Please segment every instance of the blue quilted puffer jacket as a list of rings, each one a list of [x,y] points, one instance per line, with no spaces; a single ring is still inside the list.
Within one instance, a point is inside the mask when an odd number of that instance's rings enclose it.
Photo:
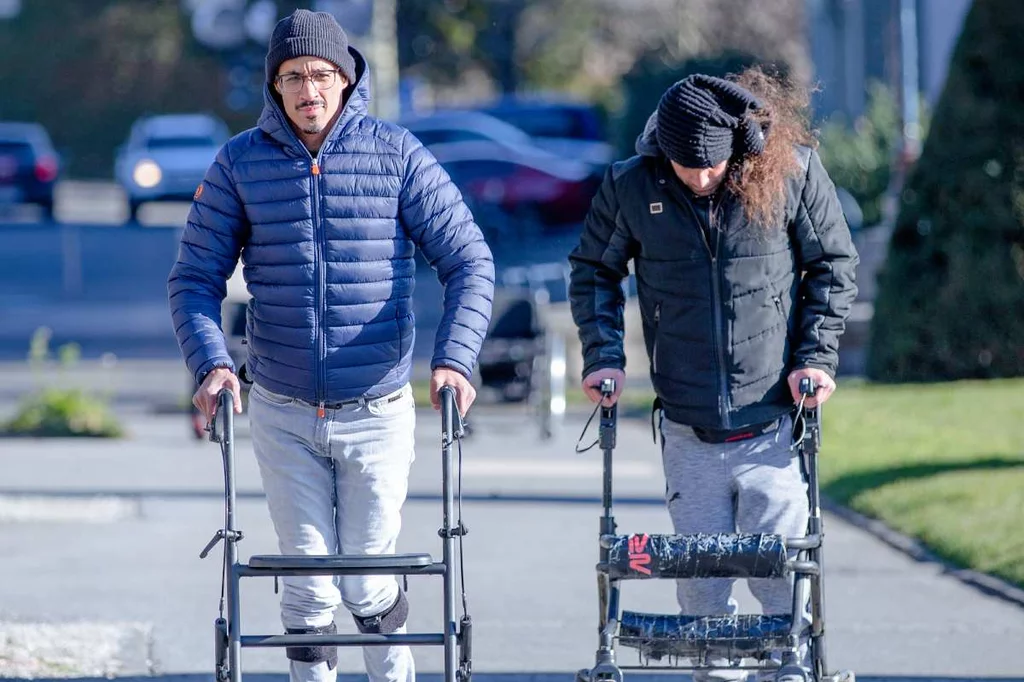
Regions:
[[[419,247],[446,289],[431,367],[450,367],[470,377],[490,319],[494,277],[492,255],[461,194],[437,161],[408,131],[368,115],[369,79],[365,61],[355,50],[358,83],[315,159],[301,143],[267,87],[258,126],[234,137],[220,151],[195,196],[167,287],[175,334],[190,371],[199,382],[214,367],[233,367],[220,326],[220,306],[239,256],[249,292],[247,373],[258,383],[272,391],[314,403],[377,397],[397,390],[410,379],[414,334],[412,299],[415,271],[414,250]]]

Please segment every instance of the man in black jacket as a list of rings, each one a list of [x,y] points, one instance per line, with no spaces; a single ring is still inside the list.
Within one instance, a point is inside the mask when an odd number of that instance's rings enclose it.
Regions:
[[[617,401],[625,380],[622,280],[633,262],[651,378],[662,410],[662,442],[668,506],[676,533],[751,532],[802,536],[807,529],[807,490],[798,460],[790,447],[790,414],[799,398],[799,379],[809,376],[819,388],[807,407],[826,401],[834,390],[839,340],[856,294],[854,273],[858,258],[833,185],[819,159],[802,113],[808,98],[803,90],[752,68],[732,81],[695,74],[669,87],[637,142],[637,155],[610,167],[588,215],[579,245],[571,255],[570,299],[584,354],[583,388],[594,402],[599,401],[601,380],[615,378]],[[677,595],[683,613],[697,615],[736,613],[731,579],[679,580]],[[768,614],[790,612],[793,586],[786,580],[750,580],[750,588]],[[737,679],[737,671],[722,671],[694,679]]]

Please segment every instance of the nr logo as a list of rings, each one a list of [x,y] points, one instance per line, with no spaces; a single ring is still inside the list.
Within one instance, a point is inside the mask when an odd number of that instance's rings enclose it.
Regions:
[[[628,543],[629,569],[647,575],[651,575],[651,571],[649,567],[651,560],[651,556],[647,549],[649,538],[646,534],[630,536]]]

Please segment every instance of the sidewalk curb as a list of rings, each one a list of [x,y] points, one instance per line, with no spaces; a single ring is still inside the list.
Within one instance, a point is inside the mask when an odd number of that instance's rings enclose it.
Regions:
[[[880,521],[823,498],[822,503],[823,510],[870,534],[896,550],[919,562],[936,564],[942,568],[942,572],[986,594],[1017,605],[1024,609],[1024,589],[1019,588],[997,577],[977,571],[960,567],[936,555],[918,540],[894,530]]]

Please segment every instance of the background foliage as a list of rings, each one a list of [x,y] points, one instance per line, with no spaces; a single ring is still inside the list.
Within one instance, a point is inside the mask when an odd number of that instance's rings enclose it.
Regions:
[[[922,153],[904,189],[875,308],[868,364],[869,377],[878,381],[897,382],[1024,376],[1024,223],[1024,120],[1019,111],[1024,92],[1024,18],[1015,0],[976,0],[967,17]]]

